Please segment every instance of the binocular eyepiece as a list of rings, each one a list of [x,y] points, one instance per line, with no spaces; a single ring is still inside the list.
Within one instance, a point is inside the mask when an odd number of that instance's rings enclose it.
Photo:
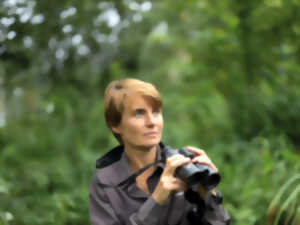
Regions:
[[[221,179],[221,177],[217,172],[207,165],[198,163],[194,163],[190,162],[190,163],[183,165],[179,167],[175,170],[175,176],[181,179],[187,184],[190,189],[196,190],[201,186],[207,190],[210,190],[217,186]],[[178,150],[177,149],[173,149],[169,146],[164,147],[164,153],[166,157],[167,158],[174,155],[179,154],[180,154],[186,157],[193,159],[196,155],[188,150],[187,148],[183,147]]]

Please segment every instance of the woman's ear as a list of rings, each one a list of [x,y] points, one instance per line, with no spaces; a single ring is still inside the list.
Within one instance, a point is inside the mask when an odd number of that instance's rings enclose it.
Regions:
[[[120,131],[119,126],[112,126],[111,128],[114,133],[119,134],[120,134]]]

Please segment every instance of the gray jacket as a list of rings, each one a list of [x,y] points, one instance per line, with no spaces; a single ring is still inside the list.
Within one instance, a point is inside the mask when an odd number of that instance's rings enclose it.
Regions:
[[[147,197],[146,193],[139,189],[134,181],[131,184],[116,186],[132,175],[128,164],[128,160],[122,146],[119,146],[109,152],[97,161],[97,168],[99,168],[95,173],[90,184],[90,219],[92,225],[195,225],[195,222],[191,222],[191,218],[201,214],[201,222],[197,222],[197,225],[205,224],[218,225],[226,225],[230,223],[230,217],[220,203],[220,197],[215,197],[209,193],[202,205],[201,209],[197,206],[187,201],[183,192],[178,192],[173,194],[165,205],[160,205],[155,202],[151,195]],[[153,193],[164,167],[164,163],[158,163],[155,172],[148,178],[147,182],[150,192]],[[159,161],[161,158],[161,147],[158,145],[158,152],[157,156]]]

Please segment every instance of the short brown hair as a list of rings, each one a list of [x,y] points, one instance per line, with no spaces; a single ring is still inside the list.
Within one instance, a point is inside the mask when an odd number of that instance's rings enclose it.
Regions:
[[[135,93],[140,94],[144,97],[150,100],[154,108],[158,109],[162,109],[162,101],[159,92],[153,84],[136,79],[129,78],[125,79],[113,81],[107,86],[104,95],[104,108],[105,120],[107,125],[110,129],[115,126],[119,125],[122,119],[122,114],[124,110],[124,100],[129,93]],[[116,137],[120,144],[122,144],[122,141],[120,135],[113,132],[114,136]]]

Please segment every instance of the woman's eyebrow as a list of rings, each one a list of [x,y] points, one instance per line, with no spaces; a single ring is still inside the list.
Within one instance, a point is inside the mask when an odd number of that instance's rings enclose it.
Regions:
[[[134,111],[137,112],[142,112],[147,111],[143,108],[135,108]]]

